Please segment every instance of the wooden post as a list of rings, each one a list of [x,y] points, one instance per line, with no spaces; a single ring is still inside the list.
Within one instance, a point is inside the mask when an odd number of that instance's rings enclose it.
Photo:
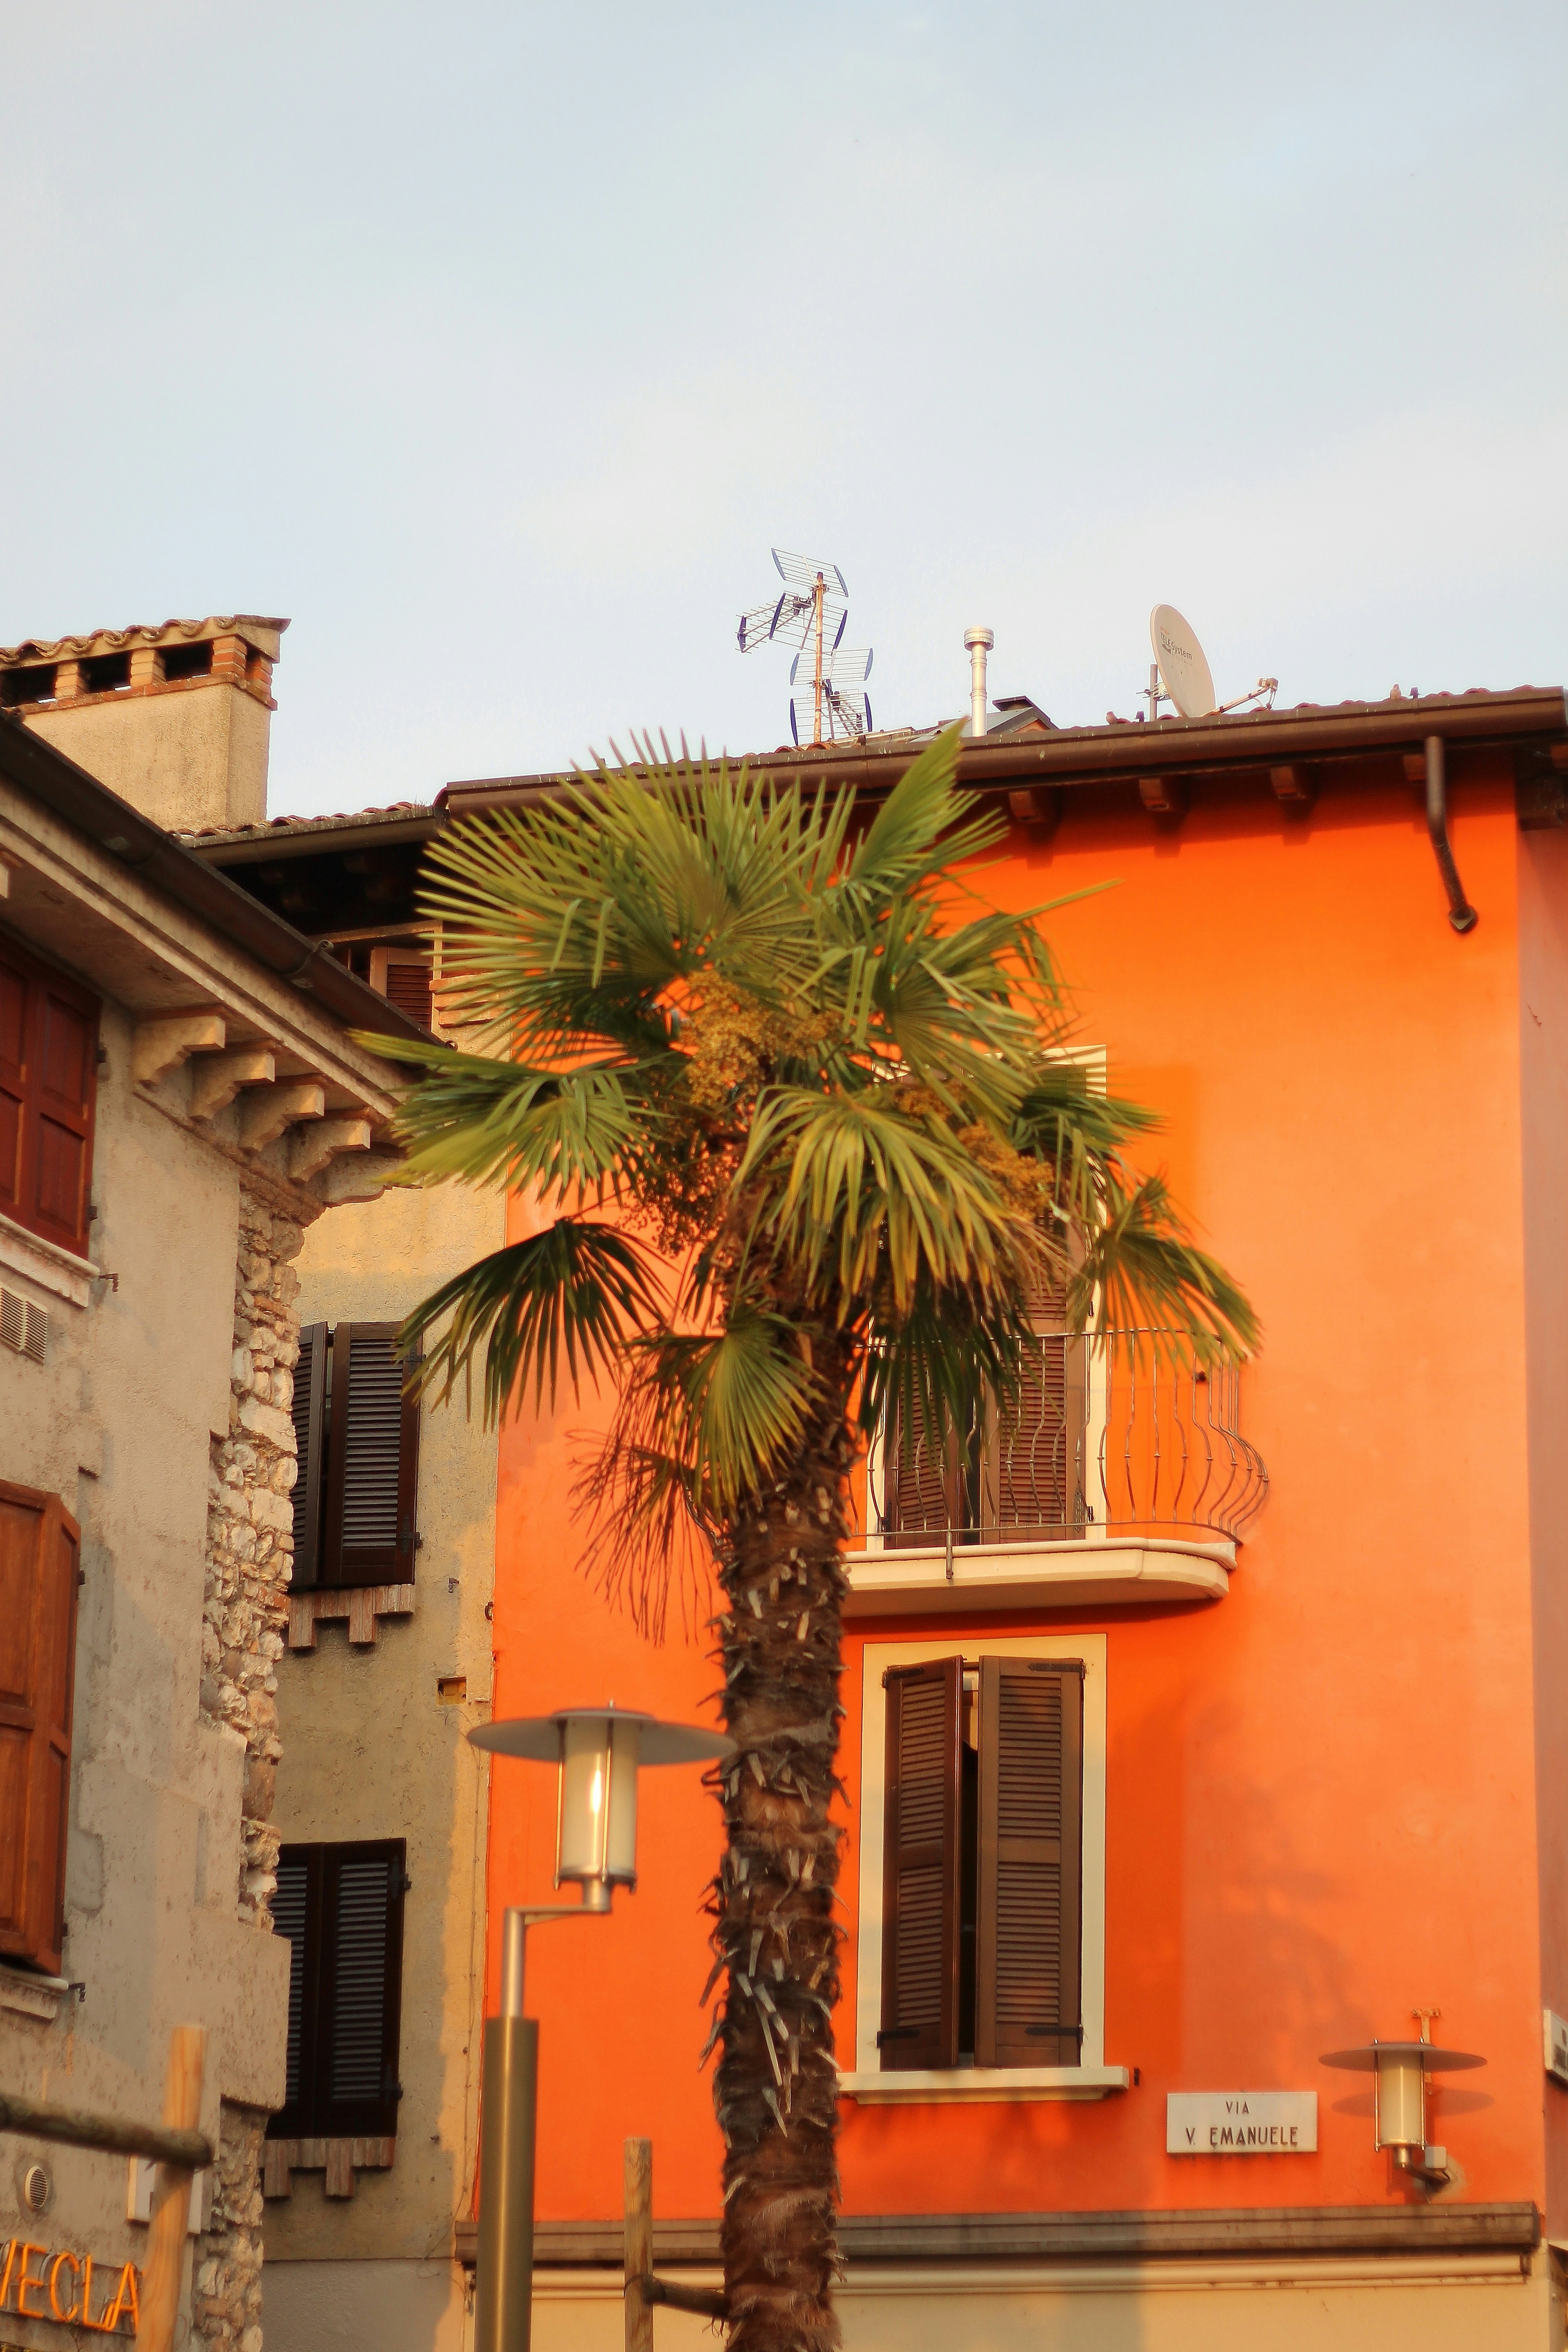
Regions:
[[[155,2173],[152,2200],[148,2260],[143,2276],[136,2342],[141,2352],[172,2352],[184,2257],[193,2173],[191,2169],[160,2163]],[[187,2025],[173,2028],[171,2038],[162,2117],[165,2126],[194,2131],[200,2120],[206,2033],[204,2027]]]
[[[653,2311],[643,2285],[653,2274],[652,2177],[653,2155],[651,2140],[629,2137],[624,2141],[624,2281],[625,2352],[653,2352]]]

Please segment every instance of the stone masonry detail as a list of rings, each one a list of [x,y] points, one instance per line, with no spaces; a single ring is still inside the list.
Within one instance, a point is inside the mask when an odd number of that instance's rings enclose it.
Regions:
[[[193,2267],[193,2336],[217,2352],[262,2352],[263,2201],[260,2175],[267,2114],[225,2101],[222,2105],[210,2230],[198,2241]]]
[[[271,1820],[278,1756],[276,1665],[283,1652],[293,1550],[291,1492],[296,1475],[296,1446],[291,1414],[293,1370],[298,1359],[298,1277],[290,1262],[303,1244],[303,1226],[246,1190],[241,1192],[228,1433],[213,1441],[203,1638],[202,1709],[205,1719],[239,1731],[246,1747],[243,1817],[244,1849],[236,1894],[239,1917],[268,1933],[279,1839]]]
[[[212,1442],[204,1607],[201,1705],[204,1720],[236,1730],[246,1741],[241,1853],[235,1892],[238,1917],[260,1932],[270,1933],[279,1840],[271,1820],[279,1753],[276,1667],[284,1647],[293,1553],[291,1491],[296,1478],[296,1443],[290,1410],[298,1349],[298,1276],[291,1263],[304,1242],[303,1223],[287,1200],[267,1201],[251,1187],[241,1187],[228,1430]],[[212,2215],[195,2252],[193,2336],[216,2352],[261,2352],[262,2157],[266,2114],[224,2101]]]

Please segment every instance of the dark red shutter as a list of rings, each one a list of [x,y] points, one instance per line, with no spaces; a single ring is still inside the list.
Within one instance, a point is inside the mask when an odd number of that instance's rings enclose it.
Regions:
[[[0,940],[0,1212],[78,1255],[87,1254],[99,1008],[98,1000],[7,940]]]
[[[269,2137],[392,2137],[397,2127],[403,1904],[406,1886],[406,1844],[402,1839],[349,1843],[284,1846],[273,1908],[275,1931],[288,1937],[291,1952],[286,2104],[268,2124]]]
[[[878,2041],[883,2070],[950,2067],[957,2063],[959,1995],[963,1664],[959,1656],[887,1672],[882,2022]]]
[[[332,1334],[326,1535],[319,1580],[324,1585],[354,1586],[411,1581],[413,1576],[419,1432],[419,1402],[404,1393],[406,1362],[395,1353],[396,1324],[339,1324]]]
[[[295,1370],[291,1412],[297,1445],[296,1482],[292,1493],[294,1548],[292,1583],[295,1590],[312,1588],[319,1580],[324,1486],[325,1420],[328,1327],[322,1322],[302,1328],[299,1336],[299,1359]]]
[[[57,1496],[0,1482],[0,1954],[57,1974],[61,1965],[78,1580],[78,1529]]]
[[[1082,1683],[1079,1665],[1009,1658],[980,1658],[976,2062],[980,2066],[1071,2065],[1079,2063],[1081,2042],[1081,1908],[1082,1777]]]

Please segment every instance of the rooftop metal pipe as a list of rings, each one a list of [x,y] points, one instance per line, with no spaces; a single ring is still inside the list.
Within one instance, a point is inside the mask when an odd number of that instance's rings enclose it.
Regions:
[[[986,733],[987,682],[987,656],[995,644],[994,631],[983,625],[974,625],[966,630],[965,644],[971,659],[971,707],[969,734],[972,739],[983,739]]]
[[[1467,898],[1458,870],[1448,832],[1444,739],[1435,734],[1424,739],[1427,824],[1449,903],[1449,922],[1460,935],[1472,930],[1479,919],[1478,912]]]

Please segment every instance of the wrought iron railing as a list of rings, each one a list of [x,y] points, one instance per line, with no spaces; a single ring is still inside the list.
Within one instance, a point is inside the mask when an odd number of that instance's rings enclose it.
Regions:
[[[868,1468],[868,1536],[889,1548],[955,1543],[1079,1541],[1131,1533],[1169,1538],[1194,1531],[1238,1542],[1260,1513],[1268,1490],[1267,1467],[1239,1428],[1239,1367],[1229,1358],[1200,1362],[1178,1333],[1149,1328],[1088,1337],[1055,1330],[1035,1339],[1015,1399],[988,1405],[967,1430],[936,1441],[921,1428],[901,1429],[894,1416],[873,1446]]]

